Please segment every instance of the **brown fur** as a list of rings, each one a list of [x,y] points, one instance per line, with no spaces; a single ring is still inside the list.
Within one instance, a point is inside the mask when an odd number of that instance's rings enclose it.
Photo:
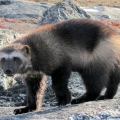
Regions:
[[[19,114],[28,112],[33,111],[39,111],[41,108],[42,103],[42,99],[44,95],[44,90],[45,92],[46,85],[45,80],[46,82],[46,77],[43,73],[39,72],[34,72],[30,73],[24,74],[25,79],[24,82],[26,86],[27,94],[27,106],[21,109],[16,109],[14,110],[14,114]]]

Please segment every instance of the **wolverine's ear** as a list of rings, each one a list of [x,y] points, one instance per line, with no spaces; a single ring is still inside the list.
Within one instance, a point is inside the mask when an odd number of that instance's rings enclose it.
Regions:
[[[22,51],[28,54],[30,54],[30,47],[28,45],[24,45],[22,49]]]

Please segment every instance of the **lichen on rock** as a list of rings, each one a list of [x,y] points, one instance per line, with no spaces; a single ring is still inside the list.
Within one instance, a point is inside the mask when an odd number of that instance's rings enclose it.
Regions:
[[[92,16],[87,13],[82,9],[81,9],[71,0],[64,0],[61,2],[59,2],[54,5],[50,8],[44,12],[40,22],[40,25],[44,24],[53,23],[57,22],[58,21],[66,20],[76,18],[91,18]]]

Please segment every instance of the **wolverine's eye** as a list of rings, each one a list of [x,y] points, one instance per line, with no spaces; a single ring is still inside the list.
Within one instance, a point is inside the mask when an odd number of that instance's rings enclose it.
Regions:
[[[2,57],[1,62],[5,62],[5,58],[3,58]]]
[[[13,57],[14,62],[15,61],[18,61],[20,59],[17,57]]]

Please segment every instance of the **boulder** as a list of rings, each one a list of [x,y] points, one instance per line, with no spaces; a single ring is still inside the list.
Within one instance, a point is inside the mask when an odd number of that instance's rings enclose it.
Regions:
[[[76,18],[91,18],[92,16],[86,12],[84,10],[79,8],[72,0],[64,0],[62,1],[57,3],[48,9],[44,12],[39,24],[41,25],[50,23],[54,23],[58,21],[66,20]]]

